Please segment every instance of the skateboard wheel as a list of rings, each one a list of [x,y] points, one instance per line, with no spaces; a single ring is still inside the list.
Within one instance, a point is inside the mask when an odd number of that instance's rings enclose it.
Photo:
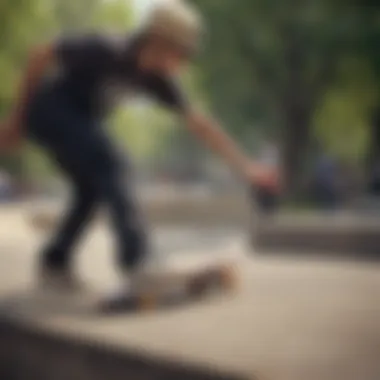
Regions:
[[[237,287],[237,276],[235,268],[231,265],[232,266],[227,266],[221,269],[221,283],[223,287],[224,288],[229,291],[234,291]]]
[[[154,295],[150,294],[146,294],[139,297],[138,302],[138,309],[144,311],[149,311],[155,309],[157,305],[157,299]]]

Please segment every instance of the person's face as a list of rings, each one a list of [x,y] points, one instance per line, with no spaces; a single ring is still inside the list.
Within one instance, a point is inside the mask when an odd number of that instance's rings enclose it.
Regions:
[[[189,62],[189,58],[179,49],[167,44],[157,42],[149,44],[142,52],[141,56],[140,63],[143,69],[165,75],[177,75]]]

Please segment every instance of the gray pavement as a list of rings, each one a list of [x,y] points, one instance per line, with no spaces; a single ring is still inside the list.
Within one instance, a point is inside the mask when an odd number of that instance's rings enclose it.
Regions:
[[[321,259],[261,258],[238,249],[242,280],[241,288],[236,295],[178,309],[157,313],[126,316],[109,319],[99,319],[85,312],[86,306],[83,299],[64,302],[62,298],[50,299],[32,290],[35,254],[44,237],[32,233],[20,216],[2,211],[0,215],[1,230],[0,235],[0,309],[13,318],[64,334],[99,340],[120,347],[130,347],[164,357],[177,358],[185,362],[203,363],[220,369],[233,370],[251,377],[258,375],[259,379],[278,380],[376,380],[380,378],[380,265],[376,263],[356,263]],[[154,232],[156,246],[161,255],[179,262],[191,262],[227,249],[242,238],[242,232],[233,230],[181,228],[157,228]],[[101,289],[115,280],[111,256],[112,243],[105,229],[97,228],[88,237],[78,257],[78,268],[83,277],[95,287]]]

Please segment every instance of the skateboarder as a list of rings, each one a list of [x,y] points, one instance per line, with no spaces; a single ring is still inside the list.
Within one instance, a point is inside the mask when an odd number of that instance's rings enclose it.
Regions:
[[[41,255],[41,278],[48,284],[52,283],[74,289],[78,284],[72,265],[74,248],[100,202],[108,208],[117,242],[118,263],[122,276],[121,294],[131,291],[135,283],[144,283],[144,264],[147,252],[147,241],[136,204],[129,188],[125,188],[123,166],[103,125],[105,117],[122,94],[142,93],[154,98],[180,116],[189,130],[218,154],[247,182],[271,187],[277,183],[275,173],[253,162],[240,151],[214,120],[196,111],[181,91],[175,79],[180,69],[193,58],[197,51],[201,36],[202,23],[197,11],[182,1],[162,2],[156,5],[144,25],[133,34],[115,40],[103,35],[92,35],[61,39],[36,49],[30,57],[20,94],[2,137],[2,146],[17,146],[23,134],[41,146],[63,171],[73,188],[72,204],[57,233]]]

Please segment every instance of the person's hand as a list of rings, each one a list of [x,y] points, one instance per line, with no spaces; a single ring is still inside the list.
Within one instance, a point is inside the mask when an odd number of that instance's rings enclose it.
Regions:
[[[0,153],[11,153],[19,150],[22,142],[19,130],[20,130],[18,122],[15,118],[11,118],[4,123],[0,123]]]
[[[275,168],[263,165],[255,164],[250,164],[246,169],[246,178],[253,186],[262,188],[267,190],[271,192],[277,192],[280,190],[280,186],[279,173]]]

